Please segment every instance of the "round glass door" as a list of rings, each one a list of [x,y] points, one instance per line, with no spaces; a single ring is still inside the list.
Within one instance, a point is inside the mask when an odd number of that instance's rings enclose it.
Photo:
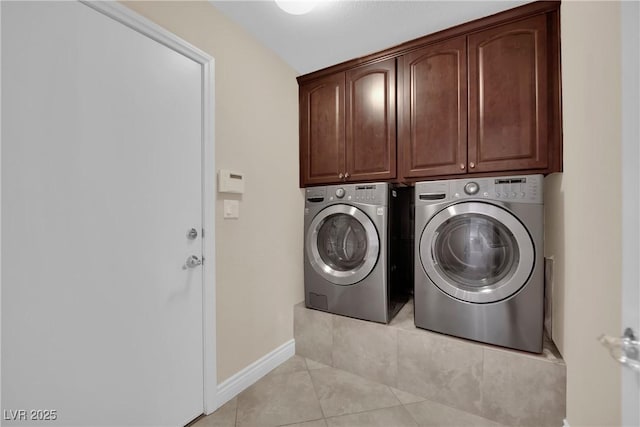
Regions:
[[[379,254],[379,244],[378,235],[374,226],[369,217],[355,207],[344,205],[334,205],[325,209],[316,216],[310,225],[307,238],[307,253],[312,266],[316,272],[334,284],[343,285],[349,285],[359,282],[369,274],[375,265]]]
[[[494,205],[475,202],[468,202],[451,206],[435,215],[429,222],[423,232],[420,243],[420,252],[423,268],[433,282],[444,292],[460,300],[478,303],[485,303],[499,301],[516,293],[527,281],[533,269],[534,257],[533,242],[523,225],[509,212]]]

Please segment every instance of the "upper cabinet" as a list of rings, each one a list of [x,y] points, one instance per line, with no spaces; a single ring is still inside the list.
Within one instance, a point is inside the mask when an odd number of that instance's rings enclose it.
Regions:
[[[468,148],[468,167],[470,172],[490,172],[506,170],[545,169],[548,164],[547,140],[548,116],[547,19],[543,14],[531,18],[468,35],[469,107]]]
[[[355,182],[359,181],[384,180],[396,177],[396,63],[394,58],[382,62],[356,68],[346,72],[346,159],[345,180]]]
[[[483,176],[519,173],[550,173],[562,170],[562,144],[560,94],[559,2],[536,2],[412,41],[388,50],[300,77],[300,156],[301,186],[346,182],[383,181],[411,182],[476,174]]]
[[[456,174],[465,172],[467,163],[467,68],[466,37],[458,37],[447,41],[433,44],[402,56],[399,60],[401,64],[402,95],[399,132],[402,176],[408,178]]]
[[[329,75],[300,85],[300,157],[301,186],[307,185],[393,179],[396,175],[396,74],[395,58]]]
[[[401,153],[401,176],[408,179],[435,177],[456,174],[529,170],[546,170],[549,164],[548,137],[548,86],[547,15],[538,15],[530,18],[432,44],[400,57],[402,80],[402,111],[400,115],[399,146]]]
[[[300,162],[301,182],[302,186],[325,183],[338,182],[340,172],[344,175],[345,165],[345,120],[344,103],[345,85],[344,72],[336,75],[331,75],[307,85],[300,85],[299,109],[300,113]]]

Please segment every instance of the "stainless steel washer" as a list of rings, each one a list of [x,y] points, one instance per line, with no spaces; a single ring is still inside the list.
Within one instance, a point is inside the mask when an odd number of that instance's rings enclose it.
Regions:
[[[529,175],[492,178],[476,178],[416,183],[415,191],[415,324],[419,327],[459,337],[537,353],[542,351],[544,303],[543,206],[543,175]]]
[[[386,183],[368,183],[306,188],[304,261],[305,299],[307,307],[367,320],[388,323],[407,300],[413,283],[412,274],[405,274],[413,268],[406,262],[412,260],[411,250],[414,242],[402,232],[406,225],[411,217],[410,212],[413,201],[412,188],[398,188]]]

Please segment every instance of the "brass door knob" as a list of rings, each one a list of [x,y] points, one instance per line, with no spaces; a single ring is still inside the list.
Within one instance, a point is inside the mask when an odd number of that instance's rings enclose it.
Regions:
[[[460,165],[460,169],[463,170],[465,169],[465,164],[461,163]]]
[[[475,164],[474,162],[470,162],[469,164],[470,168],[475,168]]]

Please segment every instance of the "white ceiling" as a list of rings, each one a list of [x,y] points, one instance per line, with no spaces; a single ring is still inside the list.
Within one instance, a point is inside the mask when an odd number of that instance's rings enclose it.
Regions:
[[[264,45],[271,49],[301,75],[371,53],[462,23],[486,16],[524,4],[531,1],[407,1],[340,0],[322,1],[307,15],[290,15],[284,12],[271,0],[250,1],[238,0],[210,0],[213,5],[229,18],[243,27]]]

